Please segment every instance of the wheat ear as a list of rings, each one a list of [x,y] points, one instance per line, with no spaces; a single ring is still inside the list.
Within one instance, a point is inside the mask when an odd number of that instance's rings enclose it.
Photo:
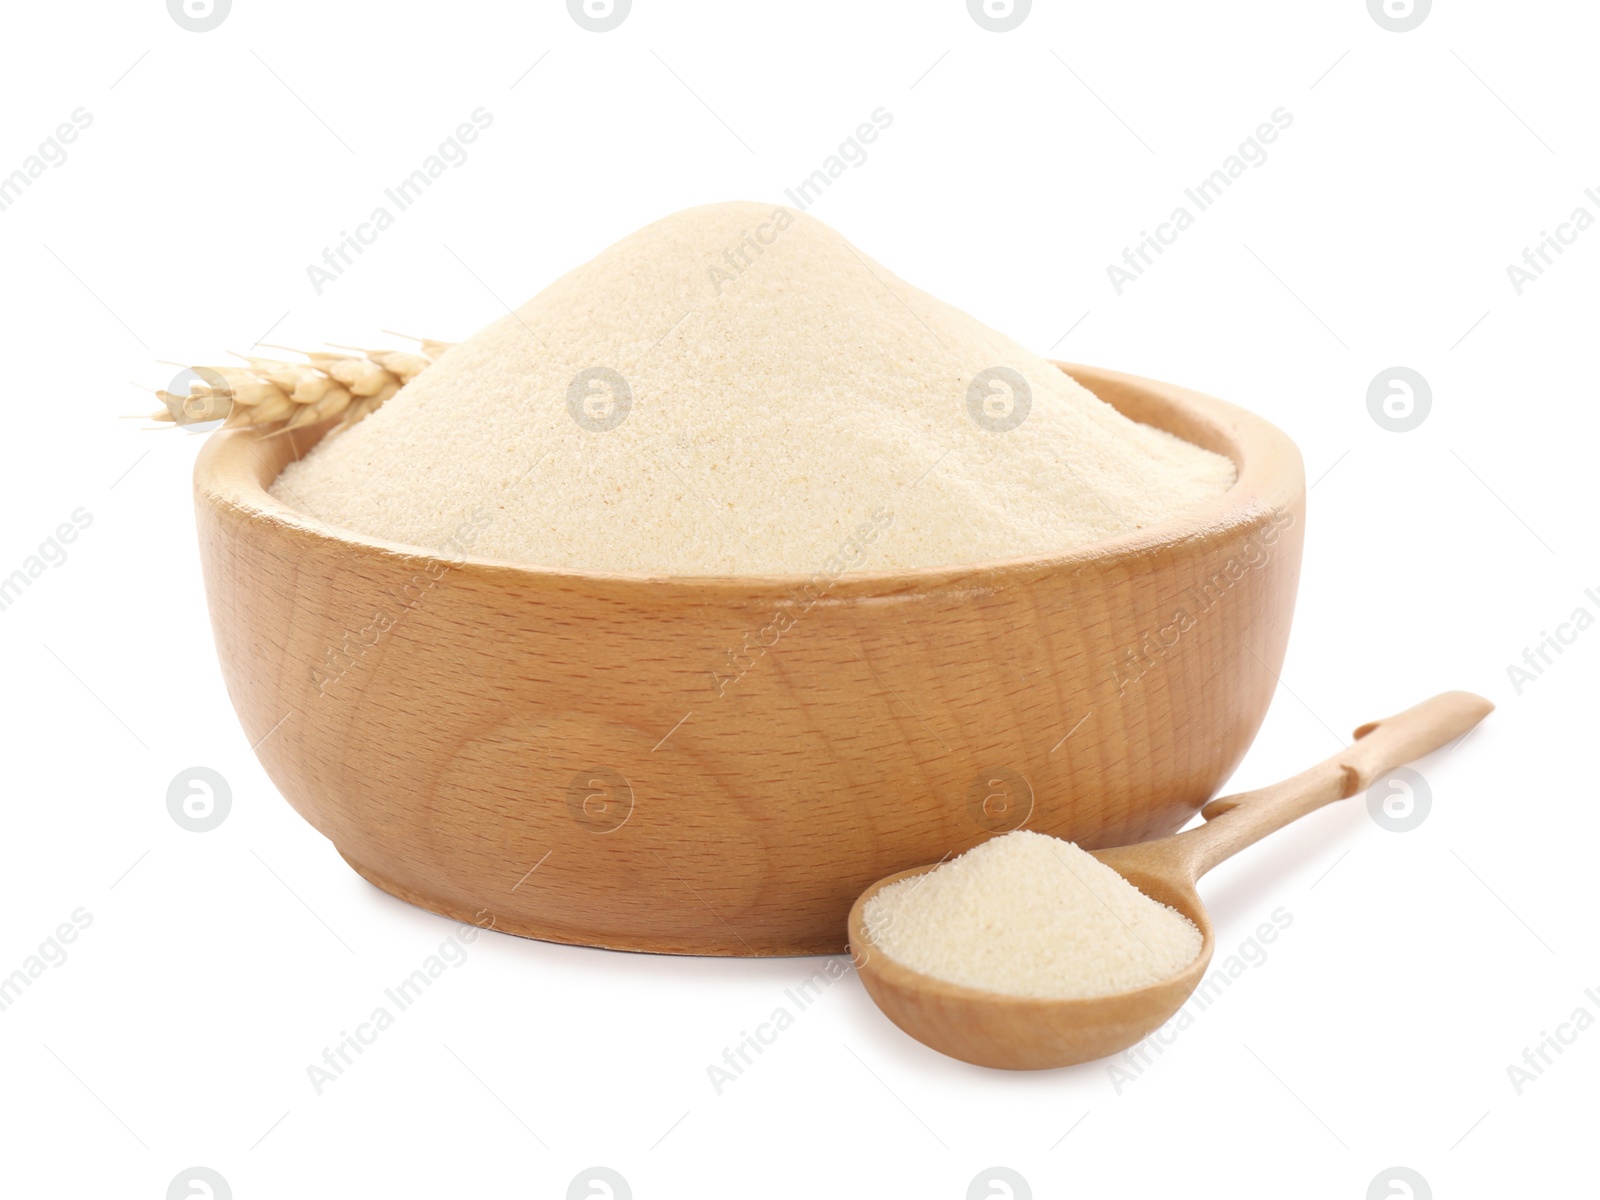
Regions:
[[[339,430],[349,427],[369,415],[425,370],[451,343],[411,338],[421,342],[422,352],[336,347],[330,351],[289,351],[303,356],[307,362],[293,362],[240,354],[247,366],[195,367],[187,396],[162,390],[155,393],[166,407],[152,414],[154,420],[186,426],[223,419],[225,428],[250,428],[277,433],[340,416]]]

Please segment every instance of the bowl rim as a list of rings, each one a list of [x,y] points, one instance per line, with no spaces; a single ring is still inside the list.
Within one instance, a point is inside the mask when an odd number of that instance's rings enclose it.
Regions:
[[[826,576],[824,572],[733,575],[677,575],[550,568],[467,554],[450,554],[330,525],[277,498],[268,490],[278,473],[255,449],[262,436],[250,429],[220,430],[206,439],[194,464],[196,500],[284,529],[294,536],[335,547],[394,557],[409,563],[424,560],[478,573],[510,575],[533,585],[692,594],[700,598],[771,598],[775,603],[826,604],[849,599],[945,589],[988,589],[998,582],[1135,560],[1168,546],[1233,536],[1261,516],[1294,506],[1304,494],[1304,466],[1294,441],[1264,418],[1220,399],[1173,384],[1100,367],[1048,360],[1124,415],[1231,458],[1236,467],[1236,481],[1225,492],[1137,530],[1061,552],[909,569],[843,572],[834,576],[819,596],[807,597],[803,589]],[[298,455],[310,449],[334,422],[282,434]],[[301,449],[301,434],[314,438]]]

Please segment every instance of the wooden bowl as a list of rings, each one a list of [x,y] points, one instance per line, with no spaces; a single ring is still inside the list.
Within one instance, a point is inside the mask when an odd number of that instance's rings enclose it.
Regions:
[[[666,953],[769,955],[843,952],[851,903],[871,883],[1024,825],[1095,849],[1171,834],[1205,803],[1247,750],[1273,694],[1292,619],[1305,515],[1301,457],[1286,435],[1244,410],[1175,386],[1088,367],[1062,368],[1126,415],[1233,458],[1239,480],[1224,496],[1142,531],[1065,554],[914,571],[823,577],[656,578],[557,571],[438,554],[320,525],[265,490],[324,430],[263,439],[245,431],[215,434],[202,449],[194,475],[201,555],[221,668],[247,737],[283,795],[366,879],[397,897],[463,921],[551,941]]]

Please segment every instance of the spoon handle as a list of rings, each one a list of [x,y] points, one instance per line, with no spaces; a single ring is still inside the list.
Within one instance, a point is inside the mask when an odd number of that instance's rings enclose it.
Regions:
[[[1318,765],[1288,779],[1266,787],[1213,800],[1201,810],[1208,824],[1173,839],[1189,843],[1187,858],[1192,880],[1270,833],[1331,802],[1353,796],[1396,767],[1434,751],[1475,727],[1494,707],[1490,701],[1469,692],[1451,690],[1393,716],[1357,727],[1352,744]]]

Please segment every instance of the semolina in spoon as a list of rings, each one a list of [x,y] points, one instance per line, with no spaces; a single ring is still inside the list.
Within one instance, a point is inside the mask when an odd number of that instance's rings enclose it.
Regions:
[[[1204,938],[1199,954],[1187,967],[1165,979],[1134,990],[1085,998],[1061,999],[1004,994],[951,983],[914,970],[872,943],[863,911],[883,887],[936,869],[922,866],[878,881],[856,900],[849,917],[850,948],[863,984],[879,1008],[906,1033],[940,1052],[974,1064],[1005,1069],[1037,1069],[1071,1065],[1114,1054],[1140,1041],[1175,1015],[1204,977],[1214,951],[1214,929],[1196,891],[1197,880],[1213,867],[1272,832],[1326,804],[1358,794],[1394,768],[1432,752],[1468,732],[1492,710],[1492,703],[1469,692],[1446,692],[1394,716],[1358,727],[1353,744],[1319,765],[1269,787],[1213,800],[1202,810],[1205,826],[1150,842],[1096,851],[1092,855],[1154,901],[1171,907],[1194,923]]]

